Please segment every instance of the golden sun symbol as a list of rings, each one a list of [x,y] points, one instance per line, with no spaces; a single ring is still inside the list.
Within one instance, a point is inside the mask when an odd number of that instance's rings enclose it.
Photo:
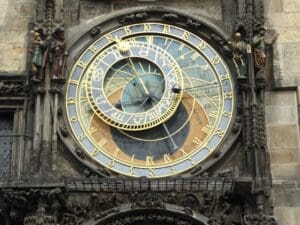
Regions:
[[[119,39],[118,37],[115,41],[116,41],[117,45],[117,47],[116,45],[117,49],[121,52],[119,53],[125,54],[130,48],[130,43],[128,41]]]

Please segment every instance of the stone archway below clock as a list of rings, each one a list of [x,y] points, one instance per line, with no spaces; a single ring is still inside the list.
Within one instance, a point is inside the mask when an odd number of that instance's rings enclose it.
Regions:
[[[103,213],[103,214],[97,216],[91,220],[84,223],[83,225],[207,225],[209,218],[201,214],[197,213],[193,211],[188,208],[184,208],[176,205],[164,204],[164,208],[147,208],[131,209],[131,204],[125,204],[120,206]]]

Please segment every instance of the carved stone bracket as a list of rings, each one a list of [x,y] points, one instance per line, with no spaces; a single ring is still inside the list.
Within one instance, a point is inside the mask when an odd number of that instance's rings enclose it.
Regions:
[[[5,96],[24,95],[26,91],[26,87],[24,83],[25,82],[20,82],[4,81],[0,81],[0,94],[1,96]]]
[[[24,220],[24,225],[55,225],[57,224],[55,218],[52,216],[40,215],[36,215],[38,216],[34,216],[26,217]]]
[[[244,221],[245,225],[263,225],[261,224],[268,225],[277,225],[277,222],[275,217],[274,216],[270,216],[261,214],[250,214],[252,215],[248,215],[244,216]]]
[[[23,225],[23,220],[25,225],[53,225],[57,224],[56,221],[60,218],[60,214],[59,210],[66,211],[66,196],[61,188],[56,188],[52,190],[36,189],[26,189],[22,190],[4,189],[1,191],[0,200],[3,203],[0,205],[0,209],[2,218],[10,224],[19,225]]]
[[[135,22],[144,20],[149,17],[149,16],[147,12],[136,12],[138,13],[134,13],[120,17],[118,21],[122,24],[125,23]]]

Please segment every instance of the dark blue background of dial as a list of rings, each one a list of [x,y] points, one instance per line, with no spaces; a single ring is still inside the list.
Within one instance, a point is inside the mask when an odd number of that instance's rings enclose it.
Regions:
[[[122,151],[130,156],[135,155],[135,159],[145,160],[146,156],[153,156],[155,160],[162,159],[164,154],[171,154],[175,152],[179,149],[174,149],[172,144],[169,138],[159,141],[140,141],[129,137],[120,132],[118,129],[111,127],[112,136],[115,142]],[[177,110],[173,116],[165,123],[168,129],[171,134],[176,131],[186,122],[188,118],[188,114],[183,104],[180,104]],[[168,135],[162,125],[158,125],[157,127],[148,130],[140,131],[123,131],[131,135],[143,139],[154,139],[164,137]],[[190,123],[188,122],[181,130],[172,136],[177,146],[180,147],[183,145],[188,135]]]

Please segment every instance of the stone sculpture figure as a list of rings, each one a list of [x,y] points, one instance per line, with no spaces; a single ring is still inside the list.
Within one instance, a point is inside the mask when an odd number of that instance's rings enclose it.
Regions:
[[[264,26],[259,26],[257,30],[256,35],[254,36],[252,41],[254,54],[254,63],[256,75],[258,73],[262,74],[264,71],[266,64],[266,60],[267,56],[266,55],[266,49],[265,34],[267,30],[268,29]]]
[[[252,45],[254,57],[254,66],[256,77],[262,77],[266,66],[267,58],[267,50],[269,46],[275,43],[279,35],[276,32],[272,31],[268,31],[266,27],[264,26],[258,26],[258,27],[252,40]]]
[[[65,50],[66,46],[65,42],[64,33],[63,29],[58,29],[54,34],[54,38],[52,39],[50,48],[51,50],[51,59],[50,57],[52,67],[51,76],[52,79],[62,79],[63,77],[65,62],[65,58],[67,54],[66,54]]]
[[[32,80],[40,82],[40,81],[44,79],[43,71],[44,57],[46,56],[47,52],[46,47],[47,49],[47,42],[42,39],[41,34],[40,32],[34,32],[33,39],[33,50],[29,50],[33,53],[31,62],[32,70]]]
[[[245,78],[246,72],[246,66],[245,59],[246,55],[247,45],[242,39],[242,37],[241,33],[237,32],[236,31],[233,41],[229,41],[228,44],[233,54],[232,58],[238,73],[238,78]]]

